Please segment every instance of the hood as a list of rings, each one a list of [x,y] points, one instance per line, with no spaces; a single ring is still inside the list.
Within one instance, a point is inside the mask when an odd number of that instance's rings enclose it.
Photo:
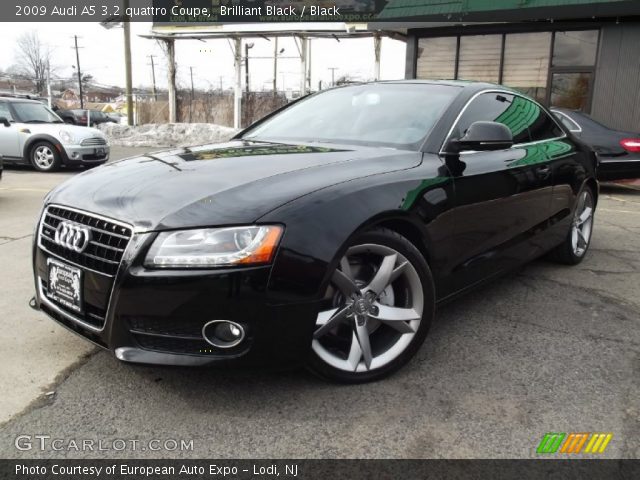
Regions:
[[[22,127],[28,129],[32,135],[35,134],[47,134],[59,139],[61,131],[65,131],[72,135],[75,144],[79,144],[83,139],[98,137],[106,139],[105,135],[97,129],[93,128],[67,124],[53,123],[24,123]]]
[[[186,148],[148,154],[107,164],[76,176],[56,188],[47,199],[47,203],[55,203],[85,210],[126,222],[143,231],[247,223],[252,223],[268,212],[307,193],[351,179],[414,167],[420,163],[421,153],[381,148],[345,146],[249,142],[237,140],[224,144]]]

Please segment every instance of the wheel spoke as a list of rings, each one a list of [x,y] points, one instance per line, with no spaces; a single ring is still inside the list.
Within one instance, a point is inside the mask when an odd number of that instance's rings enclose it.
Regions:
[[[332,281],[335,286],[345,295],[349,297],[354,294],[358,294],[361,292],[353,280],[340,270],[335,270],[332,276]]]
[[[352,371],[356,371],[361,358],[362,358],[362,350],[360,347],[355,331],[353,331],[350,349],[348,355],[347,361],[350,366]]]
[[[341,270],[347,277],[352,278],[353,278],[353,276],[349,262],[346,256],[341,259],[340,265],[341,269]]]
[[[376,315],[371,314],[371,317],[393,328],[401,333],[414,333],[415,331],[413,327],[406,322],[414,320],[420,320],[421,316],[413,309],[409,308],[392,307],[376,303],[375,305],[378,310]]]
[[[335,309],[324,311],[319,313],[316,324],[321,326],[314,333],[314,338],[316,339],[321,337],[344,320],[349,312],[350,306],[346,306],[340,309]]]
[[[588,242],[581,229],[575,229],[577,230],[578,238],[578,242],[581,243],[581,248],[586,248],[586,247],[588,244]]]
[[[392,254],[384,257],[378,270],[368,286],[364,290],[365,292],[370,290],[371,291],[378,295],[391,283],[395,265],[397,260],[397,254]]]
[[[592,214],[592,208],[588,207],[584,209],[584,210],[580,216],[577,223],[579,227],[580,226],[584,224],[590,218]]]
[[[369,371],[372,361],[372,355],[371,348],[368,331],[366,325],[360,325],[356,322],[355,330],[355,334],[356,338],[361,350],[363,359],[366,367]]]
[[[580,195],[576,208],[577,213],[578,212],[582,212],[584,210],[586,198],[586,192],[584,192],[584,193]]]

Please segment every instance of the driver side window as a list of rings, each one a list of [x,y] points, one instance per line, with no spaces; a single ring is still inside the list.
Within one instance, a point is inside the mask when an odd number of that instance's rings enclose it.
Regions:
[[[3,117],[10,121],[14,121],[14,119],[9,108],[8,104],[4,102],[0,102],[0,117]]]
[[[536,106],[521,97],[498,92],[487,92],[480,95],[470,102],[454,128],[452,138],[462,138],[471,124],[477,121],[491,121],[500,123],[508,127],[512,132],[514,144],[531,142],[527,120],[530,115],[531,105]]]

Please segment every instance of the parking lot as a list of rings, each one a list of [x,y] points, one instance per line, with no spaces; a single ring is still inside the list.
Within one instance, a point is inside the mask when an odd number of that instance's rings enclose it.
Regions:
[[[581,265],[570,268],[540,260],[442,308],[418,357],[393,377],[375,384],[340,386],[324,383],[304,371],[189,369],[125,365],[27,307],[33,292],[30,257],[33,228],[46,191],[78,172],[43,174],[24,168],[6,169],[0,185],[0,362],[0,384],[4,386],[0,402],[0,454],[3,458],[158,457],[210,458],[487,458],[536,457],[535,449],[546,432],[612,432],[613,438],[603,457],[639,458],[640,450],[640,189],[611,185],[602,187],[590,253]],[[193,440],[193,450],[58,451],[18,450],[14,444],[16,436],[41,434],[62,439]],[[145,149],[114,148],[113,157],[124,157]]]

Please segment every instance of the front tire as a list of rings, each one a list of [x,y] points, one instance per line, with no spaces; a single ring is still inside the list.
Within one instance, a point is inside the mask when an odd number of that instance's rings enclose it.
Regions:
[[[550,255],[551,259],[559,263],[570,265],[575,265],[581,262],[584,258],[589,248],[593,229],[593,222],[595,207],[594,193],[590,187],[586,186],[579,193],[570,229],[563,243],[554,249]]]
[[[398,370],[414,356],[425,339],[434,315],[435,295],[432,275],[427,263],[417,248],[404,237],[393,231],[380,228],[363,233],[352,242],[333,274],[317,317],[308,369],[323,378],[343,383],[362,383],[381,379]]]
[[[60,154],[51,142],[43,141],[34,143],[30,150],[30,160],[35,169],[42,172],[50,172],[58,170],[61,165],[61,158]]]

